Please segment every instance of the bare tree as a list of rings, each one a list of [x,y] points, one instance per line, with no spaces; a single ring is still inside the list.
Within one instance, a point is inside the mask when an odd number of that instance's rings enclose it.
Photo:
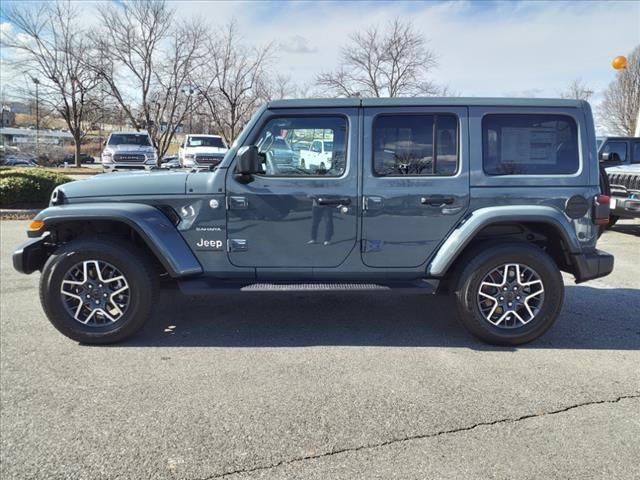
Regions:
[[[438,93],[438,88],[428,77],[437,64],[436,57],[433,51],[427,48],[427,40],[409,23],[403,23],[400,19],[396,19],[382,32],[376,25],[363,33],[355,33],[350,36],[350,42],[341,52],[341,63],[336,71],[318,74],[317,85],[324,87],[327,91],[339,96],[359,96],[386,97],[432,95]]]
[[[263,95],[265,100],[267,101],[298,97],[298,88],[289,76],[281,74],[277,74],[272,78],[268,78],[265,82]]]
[[[640,44],[631,53],[628,57],[628,63],[626,68],[618,72],[614,81],[610,83],[604,95],[599,111],[600,120],[604,127],[612,134],[627,136],[634,136],[640,108]]]
[[[96,51],[98,55],[90,65],[104,83],[109,93],[117,102],[131,124],[138,130],[147,129],[158,154],[158,162],[167,151],[177,131],[195,108],[191,82],[193,74],[204,57],[203,46],[207,31],[199,22],[178,23],[174,22],[174,11],[162,0],[130,0],[123,3],[107,5],[100,10],[102,24],[106,26],[100,37]]]
[[[266,69],[271,59],[272,45],[251,48],[242,43],[236,24],[232,21],[226,27],[221,35],[213,36],[209,39],[208,48],[210,53],[208,62],[203,63],[198,75],[197,92],[206,104],[218,131],[231,144],[257,107],[267,99],[269,90]]]
[[[2,46],[13,50],[16,54],[13,65],[21,70],[28,79],[38,83],[40,100],[61,115],[65,121],[74,140],[76,166],[80,167],[80,151],[81,141],[84,134],[83,126],[91,96],[97,85],[96,76],[84,66],[88,49],[86,42],[87,34],[79,28],[76,21],[77,9],[68,1],[60,1],[53,3],[44,3],[32,6],[14,5],[6,11],[6,20],[14,26],[12,32],[2,36]]]
[[[565,90],[560,93],[560,98],[582,100],[588,101],[592,96],[594,92],[584,83],[579,79],[574,79],[567,87]]]

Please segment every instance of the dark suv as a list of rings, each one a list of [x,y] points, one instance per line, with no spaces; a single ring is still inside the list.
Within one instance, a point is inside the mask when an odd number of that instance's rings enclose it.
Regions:
[[[265,105],[254,116],[215,171],[103,175],[56,188],[49,207],[35,218],[27,235],[32,238],[13,254],[14,268],[25,273],[41,270],[41,300],[52,325],[71,338],[88,343],[116,342],[140,330],[156,302],[161,274],[172,278],[185,293],[334,291],[343,290],[377,293],[395,289],[422,294],[442,292],[455,296],[459,318],[469,331],[489,343],[512,345],[530,341],[542,335],[560,315],[564,292],[561,271],[571,273],[579,283],[611,273],[614,257],[595,248],[600,225],[608,222],[609,198],[602,194],[592,114],[587,102],[567,100],[451,98],[279,100]],[[319,138],[331,143],[331,158],[321,167],[281,162],[280,138],[292,146]]]

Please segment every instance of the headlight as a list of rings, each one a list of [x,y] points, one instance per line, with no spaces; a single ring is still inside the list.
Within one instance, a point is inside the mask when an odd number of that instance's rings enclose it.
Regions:
[[[186,159],[192,160],[195,159],[195,154],[186,154],[185,156],[185,160]]]
[[[103,152],[102,155],[103,158],[111,158],[113,154],[111,153],[113,152]]]

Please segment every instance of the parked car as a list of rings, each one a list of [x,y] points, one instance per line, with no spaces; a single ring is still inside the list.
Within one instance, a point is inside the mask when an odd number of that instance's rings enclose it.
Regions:
[[[146,132],[115,132],[110,134],[105,143],[105,146],[101,156],[101,160],[104,171],[108,172],[120,170],[148,169],[156,165],[157,159],[157,154],[148,133]]]
[[[608,275],[613,269],[613,256],[596,248],[600,225],[608,223],[610,200],[602,191],[591,110],[587,102],[575,100],[448,98],[349,99],[339,102],[321,99],[272,101],[257,111],[216,170],[158,172],[151,177],[138,175],[101,176],[56,187],[49,206],[35,217],[28,232],[30,239],[13,253],[13,266],[23,274],[41,270],[40,296],[46,316],[61,333],[83,343],[107,343],[127,339],[141,328],[156,306],[161,274],[172,279],[185,294],[209,294],[232,291],[281,293],[354,290],[374,295],[397,289],[407,293],[440,293],[452,295],[459,320],[474,335],[492,344],[518,345],[541,337],[560,316],[564,292],[561,270],[571,274],[577,283]],[[317,138],[333,138],[331,168],[311,170],[273,168],[273,139],[300,138],[312,130]]]
[[[325,140],[313,140],[308,150],[301,149],[299,152],[300,164],[300,169],[321,169],[323,170],[331,168],[332,155],[333,151],[333,142]]]
[[[196,135],[186,135],[184,140],[180,147],[178,155],[182,166],[186,168],[197,167],[211,167],[219,164],[228,150],[225,140],[220,135],[209,135],[200,134]]]
[[[291,147],[288,141],[283,136],[277,135],[269,135],[263,139],[259,146],[261,152],[265,157],[265,167],[269,172],[276,173],[278,172],[285,175],[289,172],[296,168],[296,154]]]
[[[95,158],[87,153],[80,153],[80,160],[82,164],[95,164]],[[66,163],[70,165],[75,164],[75,154],[68,154],[63,157],[61,164]]]
[[[181,168],[180,159],[176,156],[166,156],[162,158],[161,163],[161,168],[166,169],[172,169]]]
[[[598,151],[598,156],[607,173],[611,196],[611,215],[610,226],[614,225],[620,218],[640,218],[640,137],[604,137]]]
[[[39,165],[35,159],[29,157],[11,156],[7,156],[1,161],[2,166],[19,167],[38,167]]]

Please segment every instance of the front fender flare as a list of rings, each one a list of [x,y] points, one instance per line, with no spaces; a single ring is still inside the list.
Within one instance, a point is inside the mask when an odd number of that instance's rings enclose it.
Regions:
[[[581,253],[581,247],[573,231],[573,227],[565,215],[555,208],[546,206],[513,206],[486,207],[476,210],[462,223],[453,231],[439,249],[427,267],[427,277],[439,278],[445,275],[448,269],[478,233],[484,228],[492,224],[508,222],[533,222],[550,224],[559,232],[564,243],[569,249],[570,253]]]
[[[41,211],[34,219],[44,222],[44,226],[36,231],[29,231],[29,237],[39,236],[56,225],[69,222],[84,222],[97,220],[118,222],[126,224],[138,234],[167,271],[171,277],[177,278],[202,273],[202,267],[182,236],[175,227],[161,211],[151,205],[132,203],[87,203],[81,204],[54,206]]]

